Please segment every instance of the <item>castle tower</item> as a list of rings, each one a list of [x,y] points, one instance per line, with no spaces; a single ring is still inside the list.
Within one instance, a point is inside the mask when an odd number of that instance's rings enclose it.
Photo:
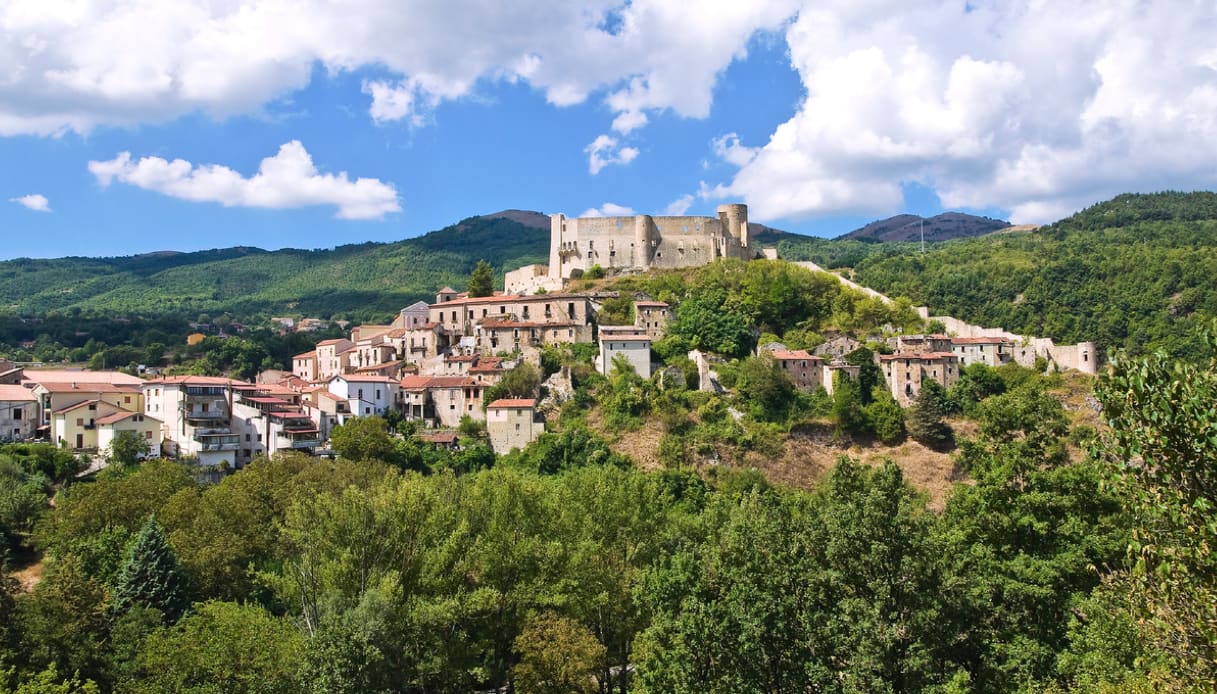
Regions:
[[[566,218],[564,214],[559,213],[551,215],[551,240],[549,256],[548,277],[557,280],[562,280],[562,257],[560,252],[563,239],[563,230],[566,222]]]
[[[743,248],[747,248],[749,244],[748,231],[747,206],[743,204],[724,204],[717,207],[717,214],[724,230]]]
[[[653,222],[651,217],[646,215],[636,215],[634,219],[635,250],[636,250],[635,262],[643,271],[650,270],[652,255],[651,243],[652,238],[651,229]]]

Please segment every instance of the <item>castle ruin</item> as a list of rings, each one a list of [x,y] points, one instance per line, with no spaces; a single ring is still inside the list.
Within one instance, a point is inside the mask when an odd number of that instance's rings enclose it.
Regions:
[[[599,265],[606,270],[625,271],[646,271],[652,269],[671,269],[701,266],[720,258],[752,259],[759,256],[749,244],[747,206],[743,204],[719,205],[717,217],[636,215],[628,217],[569,218],[561,214],[551,215],[551,240],[548,276],[554,280],[568,279]]]

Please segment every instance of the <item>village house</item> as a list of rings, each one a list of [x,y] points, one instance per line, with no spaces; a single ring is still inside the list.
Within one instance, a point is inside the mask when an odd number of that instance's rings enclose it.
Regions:
[[[654,340],[661,339],[665,334],[673,316],[671,309],[667,303],[656,301],[635,301],[634,306],[635,321],[634,326],[638,332],[647,334]]]
[[[320,446],[322,441],[318,426],[309,415],[299,405],[271,395],[255,386],[234,387],[233,415],[234,429],[240,438],[241,449],[238,458],[240,466],[247,464],[256,456],[264,454],[270,456],[283,451],[297,451],[308,454]]]
[[[393,328],[409,330],[420,328],[430,323],[430,315],[429,306],[426,302],[418,301],[400,310],[398,315],[392,323]]]
[[[108,451],[114,439],[124,432],[130,432],[144,441],[148,448],[147,457],[161,457],[161,440],[160,436],[163,423],[159,419],[137,412],[118,410],[96,420],[96,428],[97,446],[100,451]]]
[[[437,302],[429,307],[429,322],[439,324],[449,336],[450,344],[462,337],[471,338],[474,350],[483,354],[520,351],[546,344],[565,344],[592,341],[594,310],[590,296],[577,294],[549,294],[530,296],[451,297],[442,291],[437,297]]]
[[[317,366],[317,351],[314,350],[292,356],[292,373],[303,380],[311,382],[317,380],[318,375]]]
[[[34,438],[40,420],[37,397],[30,388],[19,385],[0,385],[0,441],[24,441]]]
[[[175,376],[147,381],[141,386],[145,415],[162,421],[160,436],[164,453],[171,456],[193,456],[203,465],[219,465],[222,461],[239,466],[250,458],[239,459],[240,433],[234,426],[233,410],[234,390],[240,387],[255,387],[242,381],[218,377],[192,376]]]
[[[946,352],[953,352],[953,341],[951,337],[941,334],[911,334],[896,336],[895,341],[895,352],[933,353]]]
[[[612,326],[603,326],[599,336],[599,351],[596,363],[597,370],[607,376],[612,372],[614,359],[619,355],[624,357],[640,378],[649,379],[652,374],[650,352],[652,338],[648,335],[634,332],[633,326],[620,326],[629,328],[629,332],[606,329]]]
[[[354,343],[344,338],[336,338],[319,342],[316,347],[316,362],[314,378],[306,380],[326,381],[344,372],[343,354],[354,347]]]
[[[532,399],[498,399],[489,404],[486,410],[486,426],[493,450],[498,454],[505,454],[514,449],[522,449],[544,432],[544,423],[538,420],[536,413],[536,401]]]
[[[397,380],[382,376],[371,376],[352,374],[345,374],[333,377],[329,382],[328,391],[347,400],[350,411],[356,416],[384,415],[396,403],[399,384]]]
[[[851,337],[842,335],[833,338],[812,349],[812,354],[830,359],[841,358],[863,345],[861,342]]]
[[[947,388],[951,387],[959,378],[958,356],[950,352],[903,352],[879,357],[884,376],[894,398],[901,405],[906,407],[912,404],[921,390],[923,383],[932,380]]]
[[[1013,359],[1013,342],[1005,337],[957,337],[951,339],[952,350],[959,358],[960,367],[975,363],[980,363],[992,367],[996,367],[1009,362]]]

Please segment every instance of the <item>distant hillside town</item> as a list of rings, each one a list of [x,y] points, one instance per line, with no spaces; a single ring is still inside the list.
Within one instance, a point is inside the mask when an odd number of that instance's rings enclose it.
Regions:
[[[0,437],[10,440],[44,439],[81,453],[104,451],[124,431],[146,441],[151,456],[191,456],[205,466],[242,467],[258,456],[289,450],[323,452],[331,431],[354,417],[393,414],[428,429],[435,445],[458,445],[453,433],[465,419],[484,423],[494,451],[501,453],[526,446],[544,431],[543,403],[531,398],[506,398],[485,402],[487,392],[520,363],[539,365],[544,346],[596,345],[595,369],[605,374],[624,362],[645,380],[656,371],[650,347],[664,336],[677,308],[650,297],[632,297],[632,325],[602,325],[597,319],[606,299],[621,299],[616,293],[569,290],[573,281],[598,268],[613,275],[702,266],[723,258],[776,259],[775,251],[755,249],[749,242],[746,205],[721,205],[717,217],[682,217],[552,218],[550,265],[523,267],[506,273],[506,292],[477,297],[444,286],[431,304],[420,301],[401,309],[389,324],[351,327],[348,337],[322,340],[313,350],[293,356],[290,371],[263,371],[254,382],[208,376],[163,376],[147,379],[112,371],[34,369],[0,360]],[[947,316],[933,317],[922,307],[921,317],[944,326],[944,334],[894,335],[876,359],[893,397],[903,406],[910,405],[928,380],[950,388],[968,364],[1046,364],[1093,374],[1096,368],[1093,343],[1059,346],[1048,340],[973,326]],[[857,378],[859,367],[842,359],[862,343],[838,334],[809,352],[772,342],[759,347],[802,391],[832,390],[838,378]],[[699,387],[709,391],[718,387],[707,355],[692,353],[690,357],[704,374]],[[563,372],[552,375],[547,392],[562,393]],[[890,299],[833,274],[839,280],[886,302]],[[313,330],[320,326],[305,320],[298,329]]]

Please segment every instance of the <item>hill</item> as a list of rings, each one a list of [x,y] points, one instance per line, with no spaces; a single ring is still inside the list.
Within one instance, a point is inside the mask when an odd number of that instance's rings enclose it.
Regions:
[[[1197,331],[1217,315],[1217,193],[1124,194],[1033,232],[1011,232],[932,245],[923,255],[907,244],[872,246],[854,265],[854,280],[888,294],[908,296],[916,303],[974,323],[1071,342],[1094,339],[1100,349],[1123,348],[1138,353],[1161,348],[1178,357],[1198,358],[1203,351]]]
[[[499,271],[532,262],[544,262],[548,248],[548,226],[537,228],[538,213],[509,211],[472,218],[423,236],[387,244],[371,243],[341,246],[330,250],[288,249],[273,251],[244,247],[186,253],[162,252],[125,257],[101,258],[20,259],[0,262],[0,309],[19,315],[38,315],[53,311],[79,310],[87,313],[138,314],[229,314],[237,316],[267,313],[290,313],[327,317],[339,315],[358,320],[379,319],[414,301],[434,296],[435,288],[449,284],[462,287],[479,258],[485,258]]]
[[[839,237],[838,240],[858,240],[876,242],[900,242],[921,241],[923,230],[925,242],[934,242],[980,236],[1009,227],[1009,222],[957,212],[948,212],[927,218],[910,214],[903,214],[873,222]]]

